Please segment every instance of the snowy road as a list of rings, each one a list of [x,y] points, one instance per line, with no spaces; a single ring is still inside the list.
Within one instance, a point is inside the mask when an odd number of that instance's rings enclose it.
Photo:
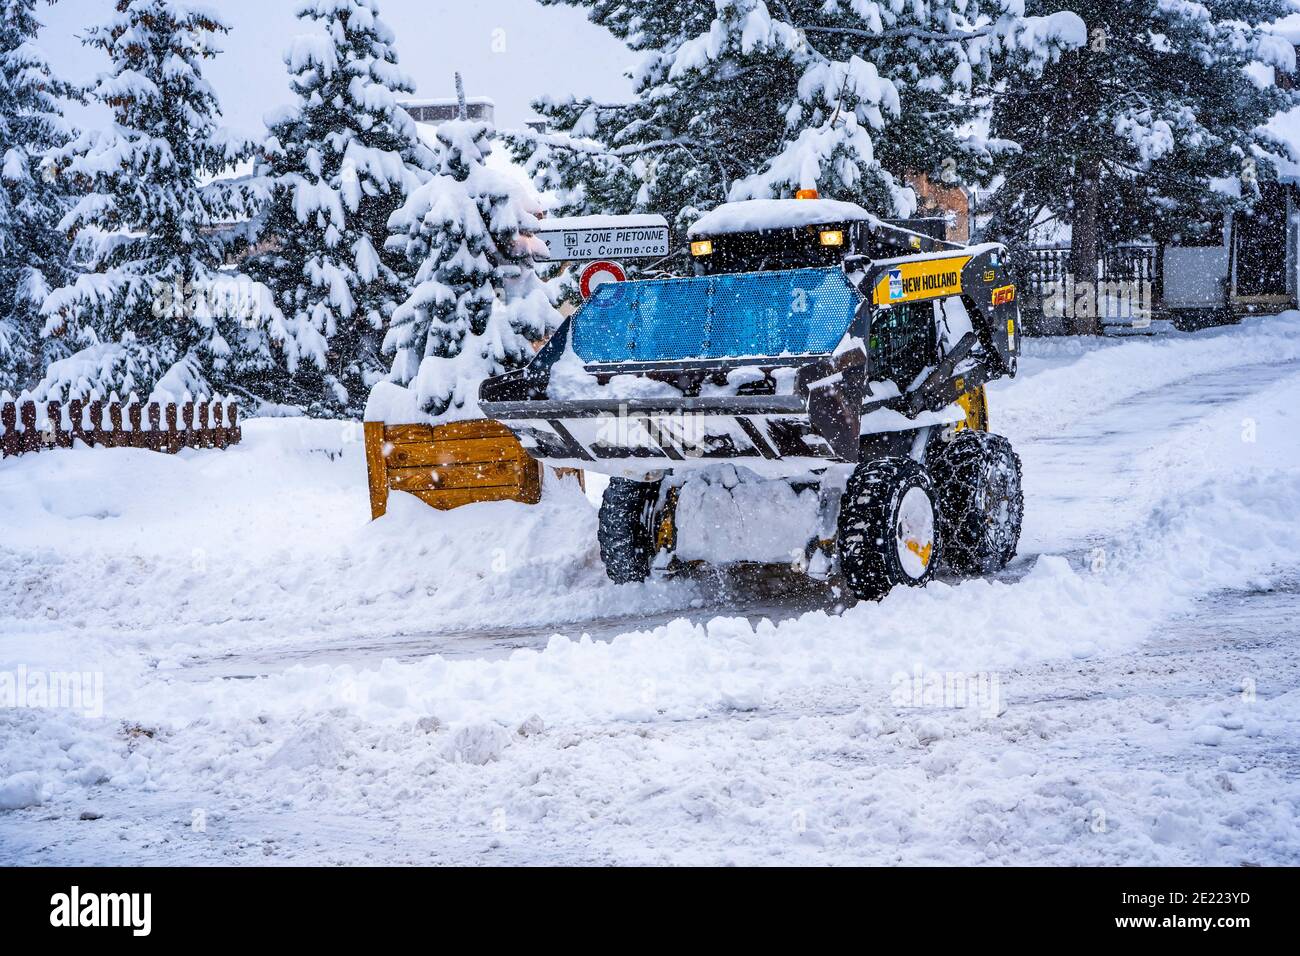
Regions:
[[[1207,418],[1300,372],[1294,361],[1254,364],[1197,374],[1137,394],[1074,422],[1066,434],[1033,435],[1016,443],[1023,460],[1030,503],[1019,559],[1000,577],[1013,582],[1043,553],[1068,555],[1082,561],[1091,551],[1123,537],[1125,527],[1142,518],[1165,492],[1170,447],[1182,446]],[[375,634],[373,630],[266,652],[254,646],[185,661],[187,679],[260,676],[299,664],[320,662],[374,665],[387,658],[410,660],[437,654],[450,658],[500,658],[520,648],[543,649],[557,629],[551,623],[534,626]],[[682,617],[701,624],[720,614],[742,615],[755,624],[764,619],[780,622],[835,603],[838,595],[799,576],[772,572],[742,577],[705,570],[696,576],[705,590],[717,588],[721,594],[700,609],[597,618],[561,632],[586,634],[595,640],[609,641],[634,625],[640,629],[659,627]]]
[[[126,451],[57,453],[1,463],[0,669],[103,674],[103,719],[56,707],[0,710],[0,843],[0,862],[737,862],[1300,863],[1300,520],[1300,314],[1219,332],[1154,340],[1032,342],[1022,378],[993,389],[994,428],[1011,436],[1024,460],[1028,501],[1023,554],[996,582],[950,580],[834,614],[832,594],[712,575],[621,589],[604,583],[593,551],[590,507],[568,488],[537,509],[488,505],[443,516],[399,502],[388,519],[366,526],[359,448],[352,433],[328,423],[252,423],[244,449],[171,458]]]

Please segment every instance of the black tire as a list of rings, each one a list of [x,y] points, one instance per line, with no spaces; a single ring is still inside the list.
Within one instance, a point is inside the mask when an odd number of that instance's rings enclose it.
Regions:
[[[659,497],[660,482],[639,482],[616,477],[611,479],[603,495],[599,513],[598,538],[601,556],[608,578],[619,584],[643,581],[648,577],[655,554],[655,538],[653,528],[653,513]]]
[[[930,473],[938,492],[940,535],[944,544],[944,561],[952,570],[965,574],[980,575],[994,573],[1004,568],[1015,555],[1019,540],[1024,508],[1021,464],[1009,441],[1002,436],[974,430],[963,430],[935,446],[929,459]]]
[[[896,585],[922,586],[930,580],[938,561],[937,505],[933,486],[924,468],[909,458],[887,457],[860,463],[848,481],[841,503],[838,527],[838,546],[841,574],[852,592],[861,600],[880,600]],[[929,508],[928,541],[904,537],[916,533],[925,538],[925,528],[904,527],[905,506],[909,517],[921,500],[909,494],[915,490],[924,494],[924,506]],[[905,548],[913,552],[914,557],[906,554]]]

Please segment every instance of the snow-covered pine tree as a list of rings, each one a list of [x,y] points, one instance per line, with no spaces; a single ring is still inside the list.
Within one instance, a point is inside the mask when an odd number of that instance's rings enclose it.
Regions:
[[[992,133],[1021,145],[1005,162],[1005,182],[985,210],[993,216],[988,235],[1018,247],[1026,242],[1032,226],[1052,217],[1072,227],[1075,277],[1079,282],[1096,282],[1099,253],[1109,243],[1147,238],[1162,242],[1212,229],[1216,214],[1250,205],[1258,194],[1255,181],[1271,173],[1262,156],[1287,152],[1261,128],[1273,115],[1297,102],[1297,94],[1273,82],[1274,71],[1295,72],[1295,49],[1263,27],[1293,10],[1288,0],[1209,0],[1199,3],[1173,3],[1160,0],[1028,0],[1027,12],[1042,15],[1076,12],[1086,23],[1089,43],[1062,56],[1031,79],[1011,76],[993,102]],[[1225,182],[1245,188],[1222,188]]]
[[[41,172],[44,154],[70,139],[62,114],[61,99],[76,95],[73,89],[54,75],[44,57],[33,42],[41,25],[34,14],[36,0],[0,0],[0,391],[18,392],[35,385],[47,363],[66,354],[56,344],[42,338],[40,308],[50,289],[63,285],[69,278],[67,238],[57,225],[71,203],[64,187]]]
[[[261,226],[264,251],[248,267],[274,290],[298,347],[278,398],[305,406],[314,414],[357,414],[365,401],[369,387],[388,371],[381,349],[385,323],[393,308],[409,294],[410,271],[400,254],[385,249],[388,218],[431,173],[434,155],[419,139],[415,124],[397,103],[395,94],[413,92],[412,81],[398,69],[393,32],[380,20],[375,0],[309,0],[298,7],[298,17],[319,23],[321,32],[294,38],[286,57],[298,103],[268,118],[270,133],[258,172],[272,184],[272,200]]]
[[[484,165],[492,144],[489,124],[463,119],[442,123],[437,129],[439,174],[415,191],[392,217],[390,246],[418,265],[413,293],[395,311],[383,348],[395,355],[389,381],[376,386],[377,393],[408,385],[418,411],[436,422],[477,417],[477,387],[484,378],[524,365],[534,353],[529,343],[541,340],[561,321],[532,262],[537,240],[531,238],[541,209],[535,195],[507,174]]]
[[[817,188],[826,196],[859,202],[882,213],[909,214],[916,198],[901,182],[903,172],[927,173],[946,180],[979,180],[991,161],[989,144],[963,129],[976,112],[973,100],[1002,56],[1013,50],[1040,64],[1083,38],[1083,24],[1071,13],[1045,20],[1020,17],[1023,0],[929,0],[915,3],[892,0],[714,0],[713,9],[650,0],[542,0],[591,8],[588,17],[646,56],[634,79],[637,97],[630,103],[607,103],[589,99],[537,102],[534,107],[548,120],[549,134],[512,139],[517,156],[530,164],[540,186],[558,191],[561,213],[661,212],[679,229],[723,200],[788,196],[800,188]]]
[[[107,131],[82,133],[46,159],[52,174],[84,193],[59,225],[76,236],[75,251],[86,259],[88,271],[46,297],[44,332],[84,351],[52,366],[40,388],[46,392],[94,388],[104,395],[163,388],[201,393],[235,372],[240,362],[261,363],[269,359],[271,339],[284,340],[284,330],[267,290],[224,268],[228,250],[256,208],[260,193],[250,181],[217,178],[250,155],[253,145],[218,127],[219,101],[201,73],[201,61],[216,55],[215,38],[228,30],[216,13],[167,0],[117,0],[111,20],[87,30],[84,43],[107,54],[112,67],[89,90],[91,96],[111,109],[114,122]]]

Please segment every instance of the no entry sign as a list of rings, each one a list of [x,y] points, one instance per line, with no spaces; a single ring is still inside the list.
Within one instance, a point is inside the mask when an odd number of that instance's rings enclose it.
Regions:
[[[596,261],[585,267],[581,274],[580,281],[580,291],[583,298],[587,299],[598,286],[606,282],[618,282],[625,281],[626,277],[623,267],[619,263],[612,261]]]

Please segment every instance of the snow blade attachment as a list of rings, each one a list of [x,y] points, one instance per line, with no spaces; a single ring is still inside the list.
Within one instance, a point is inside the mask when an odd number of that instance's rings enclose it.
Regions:
[[[791,475],[859,460],[864,415],[885,409],[895,413],[897,432],[922,427],[920,415],[951,407],[963,392],[1001,374],[1014,374],[1015,290],[1003,273],[998,247],[988,246],[879,262],[851,258],[837,266],[606,284],[554,334],[528,367],[483,382],[479,398],[483,413],[511,428],[531,456],[551,464],[634,478],[732,461],[769,476]],[[972,304],[970,331],[943,356],[927,345],[919,381],[871,365],[874,316],[897,316],[899,306],[961,295]],[[909,391],[868,392],[870,380],[907,382]]]
[[[678,279],[614,283],[599,286],[573,326],[573,347],[578,356],[587,364],[635,363],[656,364],[701,361],[727,362],[762,356],[811,356],[831,353],[843,338],[862,299],[841,268],[802,269]]]
[[[549,462],[634,478],[654,471],[715,464],[723,460],[815,467],[819,463],[856,460],[866,361],[860,333],[865,331],[870,305],[838,267],[600,285],[584,307],[560,328],[527,368],[484,382],[479,399],[484,413],[510,427],[533,456]]]

